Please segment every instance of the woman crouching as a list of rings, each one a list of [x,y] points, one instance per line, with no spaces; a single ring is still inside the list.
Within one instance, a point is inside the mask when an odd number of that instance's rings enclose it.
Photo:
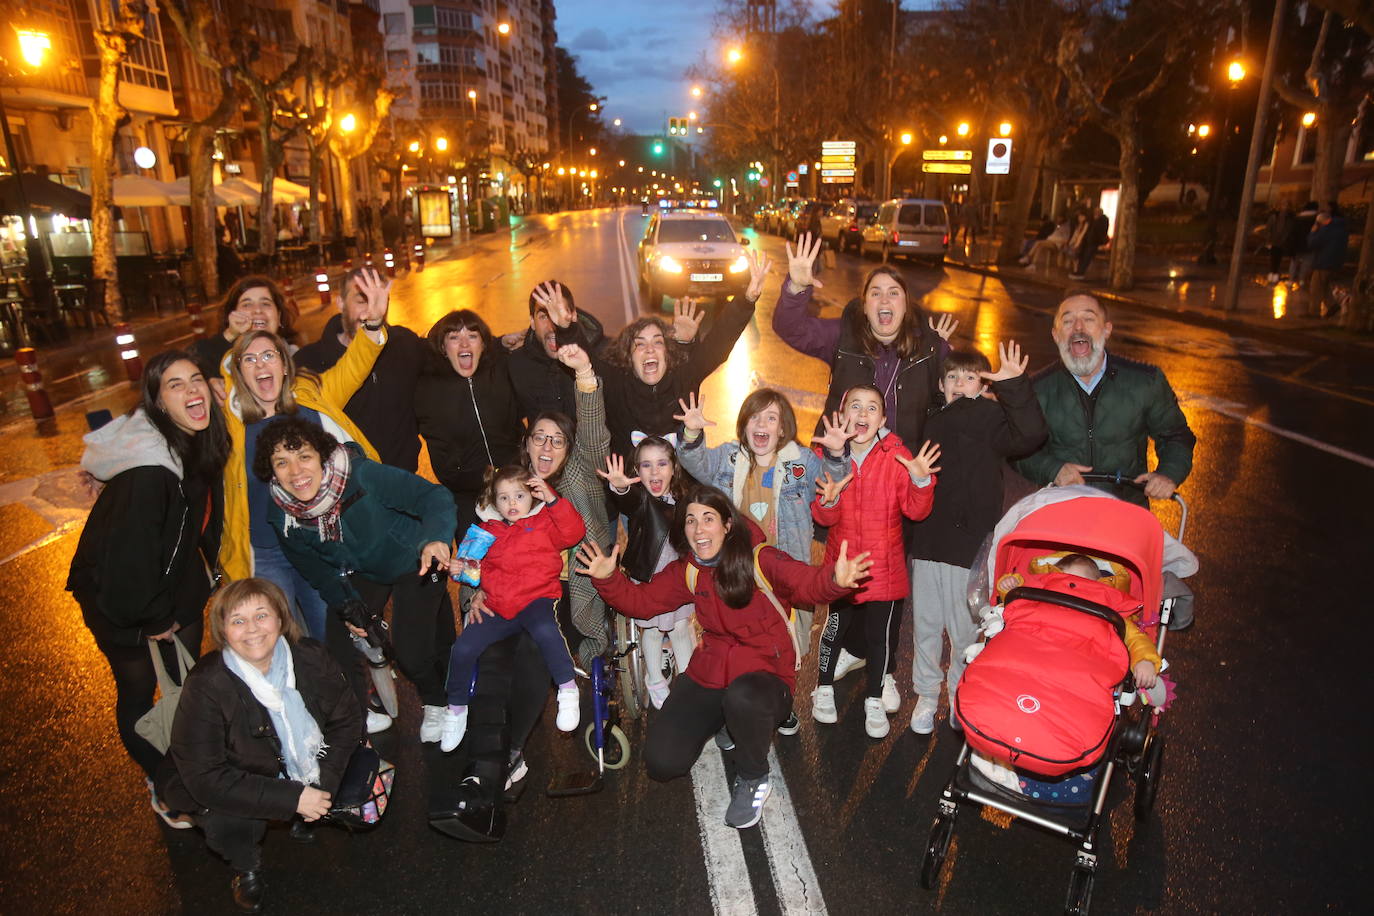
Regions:
[[[762,530],[745,518],[719,489],[697,485],[677,505],[670,539],[681,558],[669,564],[643,585],[633,584],[616,566],[618,547],[607,557],[594,544],[581,547],[579,557],[606,603],[628,616],[645,620],[692,602],[704,635],[684,674],[677,676],[660,712],[650,723],[643,757],[650,777],[661,782],[688,774],[712,733],[722,750],[733,751],[737,774],[725,818],[725,825],[742,829],[757,824],[770,789],[767,755],[774,730],[790,713],[798,663],[797,642],[784,608],[801,603],[828,603],[850,593],[870,567],[867,552],[850,559],[844,543],[833,566],[812,567],[765,545]]]
[[[233,867],[232,891],[235,904],[244,911],[260,910],[265,889],[261,874],[261,843],[269,820],[314,822],[327,813],[352,753],[363,740],[363,715],[341,669],[321,644],[303,636],[280,588],[265,579],[251,578],[233,582],[218,593],[209,611],[210,633],[219,651],[206,654],[186,678],[174,721],[169,755],[172,765],[160,771],[160,792],[177,809],[194,812],[210,848]]]

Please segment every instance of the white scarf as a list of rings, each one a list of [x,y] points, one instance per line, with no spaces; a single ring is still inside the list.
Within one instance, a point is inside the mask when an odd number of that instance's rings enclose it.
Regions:
[[[274,647],[271,664],[266,676],[230,648],[223,649],[223,657],[229,670],[248,686],[255,699],[267,709],[282,746],[288,778],[308,786],[318,784],[320,772],[318,759],[328,749],[318,724],[306,708],[296,685],[293,654],[285,637],[280,635]]]

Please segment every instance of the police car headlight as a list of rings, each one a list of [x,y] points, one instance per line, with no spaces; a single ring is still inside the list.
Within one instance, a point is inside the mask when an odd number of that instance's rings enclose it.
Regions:
[[[749,263],[747,257],[742,254],[729,265],[729,273],[740,273],[749,269]]]
[[[662,255],[658,261],[658,268],[666,272],[673,273],[681,273],[683,270],[682,264],[672,257],[667,255]]]

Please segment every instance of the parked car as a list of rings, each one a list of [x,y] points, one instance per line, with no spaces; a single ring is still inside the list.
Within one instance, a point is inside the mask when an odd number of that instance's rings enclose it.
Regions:
[[[821,219],[821,233],[826,242],[838,251],[857,251],[860,246],[862,230],[869,220],[877,213],[879,205],[875,202],[850,198],[844,198],[835,203]]]
[[[827,206],[824,202],[812,200],[802,200],[793,210],[787,220],[783,235],[787,238],[794,240],[802,233],[807,232],[809,228],[819,233],[820,216],[826,211]]]
[[[947,210],[942,201],[929,199],[894,199],[882,203],[877,213],[863,229],[861,235],[860,254],[879,253],[884,261],[898,257],[927,260],[934,264],[941,264],[948,249],[950,232]]]
[[[799,198],[783,198],[775,203],[769,213],[765,227],[767,231],[776,234],[782,234],[784,222],[791,211],[792,207],[799,202]]]
[[[639,287],[650,309],[660,309],[665,295],[676,299],[684,296],[722,298],[741,294],[746,290],[750,279],[748,259],[744,255],[745,240],[739,238],[724,216],[711,210],[688,210],[657,212],[650,219],[645,235],[639,244]]]

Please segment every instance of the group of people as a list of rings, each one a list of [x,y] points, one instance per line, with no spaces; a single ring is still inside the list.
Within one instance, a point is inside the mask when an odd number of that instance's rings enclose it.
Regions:
[[[1161,371],[1105,351],[1112,324],[1091,294],[1067,296],[1052,331],[1062,360],[1033,379],[1015,342],[1000,344],[995,371],[984,353],[950,346],[957,322],[923,313],[898,269],[875,267],[839,318],[818,318],[812,300],[819,241],[803,234],[788,255],[772,328],[787,345],[832,367],[824,409],[807,445],[784,392],[760,387],[743,400],[732,440],[710,447],[703,432],[714,424],[699,391],[751,322],[771,262],[751,250],[748,292],[723,304],[706,330],[694,304],[680,301],[671,316],[642,315],[611,338],[556,280],[530,292],[528,330],[500,337],[471,309],[448,312],[423,337],[387,321],[390,283],[368,269],[350,272],[321,339],[298,349],[283,292],[267,277],[246,277],[228,291],[220,333],[149,360],[135,409],[89,435],[82,468],[104,485],[80,539],[67,583],[117,683],[116,722],[125,747],[146,776],[153,808],[171,828],[201,827],[211,848],[231,864],[234,902],[250,912],[262,904],[261,840],[268,821],[291,821],[291,837],[307,842],[369,734],[397,727],[370,697],[367,654],[383,647],[420,698],[419,741],[467,756],[464,776],[438,806],[460,816],[491,809],[527,771],[523,749],[555,687],[558,729],[576,728],[582,699],[574,672],[608,647],[610,613],[636,620],[653,704],[642,756],[656,781],[686,775],[709,739],[733,756],[735,778],[725,823],[741,829],[757,823],[769,794],[768,743],[801,727],[794,693],[804,664],[818,671],[809,714],[820,725],[838,722],[837,678],[864,665],[863,728],[881,740],[902,702],[895,664],[902,622],[912,607],[914,733],[933,733],[943,681],[952,700],[973,628],[963,593],[979,545],[1001,515],[1009,461],[1035,485],[1078,483],[1091,470],[1123,474],[1164,498],[1189,474],[1194,438]],[[198,661],[185,681],[165,754],[135,728],[154,703],[157,658],[174,670],[177,642]],[[437,483],[416,475],[423,439]],[[666,642],[678,674],[669,682],[658,667]],[[1146,468],[1147,439],[1155,443],[1157,470]],[[200,657],[205,620],[215,649]]]
[[[1038,266],[1057,255],[1065,259],[1071,279],[1083,280],[1098,251],[1109,240],[1110,220],[1100,207],[1090,210],[1083,208],[1075,209],[1068,218],[1058,223],[1048,217],[1043,220],[1034,237],[1025,242],[1019,262],[1022,266]]]
[[[1266,234],[1269,257],[1268,283],[1275,284],[1283,281],[1300,285],[1306,284],[1308,289],[1304,310],[1306,317],[1332,317],[1339,313],[1340,306],[1330,299],[1332,274],[1342,270],[1347,254],[1349,231],[1345,217],[1334,202],[1322,208],[1314,201],[1309,201],[1296,210],[1291,200],[1286,200],[1270,212],[1263,228]],[[1283,263],[1288,260],[1288,271],[1284,272]]]

